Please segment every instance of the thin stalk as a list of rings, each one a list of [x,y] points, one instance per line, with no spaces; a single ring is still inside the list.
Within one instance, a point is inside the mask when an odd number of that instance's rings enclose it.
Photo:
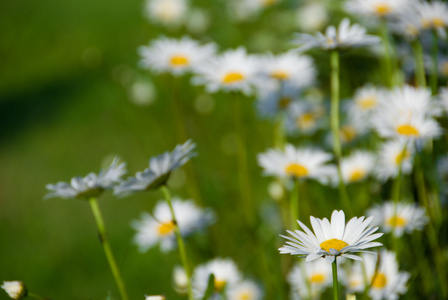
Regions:
[[[274,145],[276,148],[283,149],[285,142],[285,133],[284,135],[285,128],[284,130],[285,124],[284,126],[285,120],[285,115],[281,112],[277,117],[276,119],[274,131]]]
[[[438,38],[437,33],[433,30],[432,36],[431,51],[432,65],[432,69],[430,79],[430,83],[432,94],[435,95],[437,94],[438,76]]]
[[[299,229],[298,226],[297,220],[299,219],[299,184],[300,184],[298,179],[294,179],[294,184],[292,189],[290,193],[290,213],[291,221],[290,219],[291,224],[291,228]]]
[[[338,283],[337,266],[337,257],[335,257],[335,259],[333,263],[332,264],[333,283],[333,290],[334,300],[339,300],[339,287]]]
[[[194,298],[191,283],[191,271],[188,262],[187,255],[184,242],[180,231],[172,204],[172,200],[171,195],[167,187],[164,184],[161,188],[165,198],[169,206],[172,218],[172,220],[175,225],[175,233],[178,245],[178,247],[184,269],[187,275],[187,279],[188,295],[189,300],[194,300]]]
[[[416,40],[412,42],[412,45],[414,54],[415,70],[415,74],[416,80],[418,87],[423,88],[427,87],[426,86],[426,80],[424,63],[423,56],[423,49],[420,41],[419,41],[417,37]]]
[[[341,166],[340,165],[342,154],[339,132],[340,131],[339,120],[339,96],[340,92],[339,71],[339,53],[337,50],[333,50],[330,55],[331,75],[331,127],[333,139],[333,149],[335,156],[338,173],[339,183],[339,188],[340,196],[346,207],[346,210],[352,215],[352,211],[346,188],[345,183],[342,176]]]
[[[125,285],[122,278],[119,270],[116,263],[112,250],[106,233],[105,224],[96,198],[93,197],[89,199],[89,203],[93,214],[96,221],[99,234],[100,241],[103,246],[104,251],[110,266],[112,273],[114,277],[120,293],[122,300],[129,300],[126,290]]]
[[[386,21],[383,20],[383,21],[380,27],[380,35],[383,42],[385,52],[383,64],[384,66],[384,77],[386,80],[385,85],[389,87],[393,87],[394,85],[393,61],[392,57],[390,41],[389,40],[389,35]]]

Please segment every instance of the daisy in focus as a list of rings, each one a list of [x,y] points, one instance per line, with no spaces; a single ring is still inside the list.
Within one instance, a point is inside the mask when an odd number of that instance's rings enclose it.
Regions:
[[[25,285],[20,281],[4,281],[2,286],[1,287],[9,296],[11,299],[15,300],[19,300],[25,298],[27,294],[27,291]]]
[[[232,300],[258,300],[262,299],[263,295],[263,293],[261,289],[255,282],[248,280],[244,280],[242,281],[237,283],[231,286],[230,287],[227,292],[227,298],[225,299]]]
[[[374,217],[373,225],[379,226],[386,233],[392,232],[397,237],[401,237],[405,232],[409,234],[416,230],[423,230],[424,225],[428,223],[428,218],[426,215],[425,209],[413,204],[401,202],[396,205],[393,202],[389,201],[381,205],[377,205],[367,211],[367,215]]]
[[[166,25],[176,26],[181,24],[184,20],[186,16],[188,8],[187,0],[147,0],[145,4],[144,12],[146,17],[152,22],[161,24]]]
[[[234,50],[229,50],[214,59],[210,62],[199,65],[195,71],[195,77],[193,77],[192,82],[197,85],[205,85],[206,90],[211,93],[221,90],[226,92],[233,91],[240,91],[249,96],[253,91],[257,81],[256,75],[258,71],[258,60],[247,54],[245,47],[240,47]]]
[[[375,168],[375,172],[377,176],[380,180],[384,181],[390,178],[396,178],[398,175],[401,167],[402,174],[409,174],[412,170],[413,166],[414,148],[412,144],[397,140],[396,141],[392,140],[387,142],[382,145],[380,150],[377,164]]]
[[[179,76],[191,71],[202,64],[204,64],[211,60],[215,54],[216,50],[216,45],[211,43],[203,45],[200,45],[197,41],[193,40],[187,36],[185,36],[180,39],[176,39],[161,37],[153,42],[148,46],[142,46],[137,49],[141,57],[140,66],[146,69],[150,69],[158,73],[170,73],[176,76]]]
[[[388,0],[350,0],[346,2],[346,10],[356,15],[373,16],[378,18],[387,17],[394,17],[401,14],[408,9],[411,5],[415,4],[415,0],[396,0],[392,1]]]
[[[314,179],[325,183],[333,173],[334,167],[327,164],[332,158],[331,154],[325,152],[318,149],[308,148],[295,148],[292,144],[287,144],[284,151],[279,149],[271,149],[264,153],[258,155],[257,157],[259,165],[264,169],[264,175],[276,176],[284,178],[297,179]]]
[[[109,167],[100,171],[98,175],[94,173],[90,173],[84,177],[73,177],[69,183],[63,182],[59,182],[55,184],[49,184],[45,186],[50,192],[43,198],[51,198],[55,197],[66,198],[88,199],[92,197],[97,197],[102,194],[106,190],[111,190],[116,184],[121,182],[121,178],[126,172],[126,163],[119,163],[119,158],[114,158],[114,159]]]
[[[362,260],[362,258],[351,253],[364,252],[371,252],[364,250],[373,247],[383,246],[380,242],[372,242],[383,235],[383,233],[374,233],[379,229],[368,225],[373,221],[373,217],[366,218],[361,216],[360,218],[354,217],[345,225],[345,212],[336,210],[332,213],[331,222],[326,218],[320,219],[310,216],[311,223],[314,234],[308,227],[298,220],[297,221],[304,232],[297,230],[294,231],[286,230],[292,237],[280,235],[288,240],[284,246],[279,248],[280,254],[298,255],[300,257],[306,257],[307,262],[320,258],[324,258],[329,263],[333,263],[338,256],[344,257],[355,260]]]
[[[348,157],[343,158],[341,161],[341,167],[342,177],[345,183],[352,183],[361,181],[368,177],[373,171],[375,164],[375,158],[373,154],[369,152],[361,150],[357,150]],[[337,184],[338,178],[333,179]]]
[[[301,33],[297,34],[297,38],[293,42],[300,47],[296,51],[303,52],[313,48],[319,48],[323,50],[348,49],[379,44],[380,40],[379,37],[366,34],[367,30],[359,24],[350,25],[349,18],[344,18],[337,29],[333,26],[328,26],[324,34],[318,32],[313,36],[309,34]]]
[[[174,213],[176,217],[177,224],[173,221],[172,215],[167,201],[159,201],[153,210],[153,214],[143,213],[140,220],[134,220],[131,225],[137,232],[134,238],[134,242],[138,247],[140,252],[145,252],[150,248],[158,243],[160,244],[160,249],[164,252],[172,250],[176,244],[175,229],[177,225],[182,236],[185,237],[203,229],[214,221],[214,216],[213,212],[207,209],[202,209],[197,207],[192,200],[183,201],[177,198],[173,198],[172,202]]]
[[[196,146],[190,139],[181,145],[177,145],[171,153],[167,151],[157,156],[150,159],[148,168],[141,172],[136,173],[135,177],[130,177],[114,189],[114,195],[125,195],[136,192],[156,189],[167,183],[172,171],[182,166],[190,160],[195,154],[193,151]]]
[[[319,299],[322,292],[327,288],[332,286],[332,270],[330,265],[323,260],[316,260],[308,263],[300,262],[296,263],[288,275],[287,280],[291,287],[291,292],[292,296],[291,299]]]

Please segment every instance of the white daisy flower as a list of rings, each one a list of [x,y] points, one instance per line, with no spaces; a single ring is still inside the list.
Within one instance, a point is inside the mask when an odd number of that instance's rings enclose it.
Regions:
[[[137,172],[135,177],[130,177],[114,189],[114,195],[126,195],[135,192],[156,189],[165,184],[168,180],[172,171],[182,166],[189,161],[190,158],[196,154],[193,151],[196,146],[190,139],[181,145],[177,145],[171,153],[167,151],[155,157],[152,157],[149,161],[149,167],[142,172]]]
[[[227,292],[227,298],[225,299],[232,300],[258,300],[262,299],[263,293],[261,289],[255,282],[249,280],[246,280],[239,282],[229,287],[229,288]]]
[[[393,299],[398,299],[399,295],[404,295],[407,291],[406,283],[410,277],[410,274],[406,272],[399,272],[395,253],[386,250],[382,250],[379,255],[363,255],[365,270],[370,283],[369,295],[372,300]],[[379,264],[376,263],[379,259]]]
[[[379,37],[366,34],[366,29],[358,24],[350,25],[349,19],[345,18],[341,22],[337,30],[333,25],[326,28],[325,35],[319,32],[314,36],[302,33],[297,35],[297,38],[293,41],[300,47],[296,50],[302,52],[313,48],[319,48],[323,50],[347,49],[378,44],[380,41]]]
[[[192,278],[192,282],[193,290],[195,297],[199,299],[202,298],[206,290],[209,278],[212,273],[214,276],[214,285],[215,291],[211,298],[212,299],[221,299],[220,294],[225,289],[230,289],[241,280],[241,275],[236,264],[230,259],[217,258],[205,264],[199,266],[194,270]]]
[[[142,213],[141,220],[135,220],[130,224],[137,232],[134,238],[134,242],[138,245],[140,252],[145,252],[159,242],[162,251],[165,252],[172,250],[176,243],[175,229],[176,225],[173,221],[172,215],[167,201],[158,201],[151,215],[147,213]],[[174,212],[181,235],[185,237],[193,233],[202,229],[213,222],[214,218],[214,214],[209,210],[205,210],[197,207],[192,200],[187,200],[183,201],[178,198],[173,198],[172,203]]]
[[[188,8],[188,4],[186,0],[147,0],[145,4],[144,15],[151,21],[155,23],[159,23],[165,25],[172,25],[176,26],[182,23],[186,15]]]
[[[394,235],[398,237],[402,236],[405,232],[409,234],[416,230],[423,230],[424,225],[428,223],[428,217],[426,216],[425,209],[413,204],[401,202],[396,205],[393,202],[389,201],[381,205],[377,205],[367,211],[367,214],[374,217],[373,225],[379,226],[386,233],[393,232]]]
[[[229,16],[234,19],[238,21],[244,21],[256,16],[264,10],[280,2],[282,0],[229,0],[227,2],[229,6]]]
[[[186,273],[184,268],[180,266],[175,266],[173,272],[173,281],[176,292],[183,294],[187,294],[188,290],[188,277]]]
[[[316,260],[311,262],[306,263],[302,261],[295,264],[292,269],[287,278],[288,283],[290,284],[292,293],[295,294],[294,298],[303,299],[318,299],[323,291],[328,287],[332,285],[332,269],[330,265],[323,260]]]
[[[419,2],[416,8],[416,10],[420,18],[419,19],[423,28],[427,29],[431,29],[435,30],[440,37],[446,38],[446,29],[448,26],[448,5],[441,1],[434,1],[430,2]]]
[[[203,45],[201,45],[196,41],[187,36],[185,36],[180,39],[176,39],[161,37],[151,42],[149,46],[141,46],[137,49],[141,57],[140,66],[146,69],[150,69],[158,73],[170,73],[176,76],[179,76],[191,71],[200,65],[206,63],[212,59],[216,51],[216,45],[211,43]]]
[[[312,2],[306,2],[300,6],[297,12],[297,16],[296,18],[300,29],[306,32],[312,32],[320,30],[324,27],[328,20],[328,15],[327,8],[322,1],[314,1]]]
[[[415,6],[410,6],[406,11],[406,12],[399,15],[395,18],[389,24],[390,31],[402,36],[412,41],[416,39],[419,35],[422,29],[422,25],[419,19]]]
[[[91,197],[97,197],[103,193],[106,190],[112,189],[116,184],[121,182],[121,178],[126,172],[126,163],[119,163],[119,158],[114,158],[114,159],[109,167],[100,171],[98,175],[94,173],[90,173],[84,177],[73,177],[69,183],[63,182],[59,182],[55,184],[49,184],[45,186],[50,191],[44,198],[60,197],[61,198],[76,198],[87,199]]]
[[[154,295],[156,296],[144,296],[146,297],[145,300],[163,300],[167,299],[163,296],[159,295]]]
[[[413,5],[416,2],[413,0],[396,0],[392,1],[388,0],[350,0],[346,2],[346,9],[350,12],[356,15],[361,15],[379,17],[394,17],[403,13],[403,11],[407,10],[409,6]]]
[[[2,286],[0,287],[8,294],[11,299],[18,300],[25,298],[27,294],[27,291],[25,285],[20,281],[4,281]]]
[[[306,226],[297,219],[298,223],[305,232],[297,230],[293,231],[286,231],[293,237],[281,236],[288,240],[284,246],[279,249],[281,254],[286,254],[297,255],[300,257],[306,257],[307,262],[320,258],[324,258],[328,263],[333,263],[336,257],[340,256],[356,260],[362,260],[361,257],[350,253],[361,252],[370,252],[365,250],[372,247],[383,246],[380,242],[371,242],[384,234],[382,233],[375,233],[379,228],[368,226],[374,217],[370,217],[364,220],[365,217],[354,217],[345,225],[345,216],[344,212],[335,210],[332,214],[331,223],[327,218],[321,219],[310,217],[311,224],[313,228],[314,233]]]
[[[264,169],[264,174],[266,175],[302,179],[315,179],[324,182],[333,174],[334,167],[325,164],[332,159],[331,154],[322,151],[318,149],[308,148],[295,148],[292,144],[287,144],[284,151],[279,149],[271,149],[264,153],[258,155],[257,157],[259,165]]]
[[[347,183],[351,183],[361,181],[368,177],[372,172],[375,165],[375,158],[373,154],[369,152],[361,150],[357,150],[348,157],[342,158],[341,163],[341,169],[343,181]],[[338,180],[336,177],[335,181],[337,184]]]
[[[252,93],[257,80],[256,75],[258,71],[258,60],[247,54],[245,47],[240,47],[234,50],[229,50],[217,57],[213,61],[201,64],[196,70],[196,75],[192,80],[193,84],[205,85],[208,92],[213,93],[222,90],[227,92],[230,91],[240,91],[247,95]]]
[[[293,104],[293,103],[297,102],[297,95],[301,92],[296,88],[289,85],[284,85],[280,91],[278,88],[267,83],[269,86],[269,88],[265,88],[259,89],[259,95],[257,98],[257,107],[259,112],[262,117],[268,118],[272,118],[276,117],[280,113],[288,111]]]
[[[298,134],[307,135],[311,135],[315,133],[321,126],[321,119],[325,114],[325,110],[323,106],[319,103],[314,103],[303,101],[302,101],[291,104],[287,112],[286,125],[286,129],[289,135],[293,135]]]
[[[409,174],[412,170],[413,166],[414,148],[411,143],[405,144],[407,143],[400,140],[392,140],[394,141],[389,141],[383,144],[379,152],[379,158],[375,170],[376,175],[380,180],[384,181],[390,178],[394,178],[398,175],[400,168],[400,164],[402,174]]]
[[[350,268],[348,272],[346,272],[346,279],[344,283],[349,293],[360,293],[364,291],[366,286],[363,270],[362,262],[356,261],[355,261]]]

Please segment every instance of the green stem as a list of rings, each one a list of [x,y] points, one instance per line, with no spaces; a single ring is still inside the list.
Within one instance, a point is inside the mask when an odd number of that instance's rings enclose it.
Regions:
[[[393,87],[394,85],[394,81],[393,66],[391,48],[389,39],[389,35],[386,21],[383,20],[382,25],[381,23],[380,34],[383,42],[384,48],[384,59],[383,63],[384,67],[384,77],[386,80],[385,85],[389,87]]]
[[[285,144],[285,135],[284,130],[285,132],[284,126],[285,116],[282,112],[277,116],[274,131],[274,145],[276,148],[283,149]]]
[[[290,213],[291,221],[290,219],[291,224],[291,228],[299,229],[298,226],[297,220],[299,220],[299,184],[300,184],[298,179],[294,179],[294,184],[290,194]]]
[[[177,240],[179,251],[184,269],[187,275],[188,296],[189,300],[194,300],[194,298],[191,283],[191,271],[189,267],[185,245],[176,219],[174,210],[172,205],[172,201],[171,195],[167,187],[164,184],[161,188],[165,198],[169,206],[172,217],[172,220],[175,225],[175,233]]]
[[[352,215],[352,211],[346,188],[345,183],[342,176],[341,165],[340,166],[342,154],[340,139],[339,110],[339,95],[340,91],[339,72],[339,53],[337,50],[333,50],[330,55],[331,75],[331,126],[333,141],[333,149],[335,156],[338,174],[339,183],[339,187],[340,197],[344,203],[348,212]]]
[[[432,94],[435,95],[437,94],[438,76],[438,38],[437,33],[433,30],[432,37],[431,51],[432,65],[432,70],[430,78],[430,83]]]
[[[423,56],[423,49],[421,43],[417,38],[416,40],[412,42],[412,45],[414,54],[415,70],[415,74],[416,80],[418,87],[422,88],[426,88],[426,83],[425,70]]]
[[[333,283],[333,290],[334,300],[339,300],[339,288],[338,283],[337,266],[337,257],[335,257],[335,259],[333,263],[332,264]]]
[[[96,198],[93,197],[89,199],[89,203],[95,219],[96,221],[99,234],[100,241],[103,246],[104,251],[110,266],[112,273],[114,277],[120,293],[122,300],[128,300],[128,297],[124,283],[119,270],[116,263],[112,250],[106,233],[105,224]]]

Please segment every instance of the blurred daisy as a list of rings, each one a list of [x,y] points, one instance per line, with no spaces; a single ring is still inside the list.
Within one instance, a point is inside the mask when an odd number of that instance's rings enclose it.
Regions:
[[[247,54],[245,47],[240,47],[234,50],[229,50],[224,53],[213,60],[212,62],[199,65],[196,71],[196,75],[192,80],[193,84],[205,85],[208,92],[213,93],[220,90],[227,91],[240,91],[247,95],[252,94],[256,79],[256,74],[258,71],[258,60]]]
[[[409,174],[412,170],[413,165],[412,164],[414,154],[414,150],[412,144],[408,143],[407,147],[405,142],[398,140],[392,140],[394,141],[389,141],[383,144],[379,152],[379,158],[377,164],[375,168],[375,172],[380,180],[386,180],[390,178],[394,178],[398,175],[401,164],[401,172],[404,174]]]
[[[175,266],[173,272],[173,277],[174,289],[179,293],[183,294],[187,294],[188,290],[188,277],[186,273],[184,268],[180,266]]]
[[[326,6],[320,1],[313,1],[311,2],[306,2],[300,6],[297,12],[297,21],[300,29],[306,32],[311,32],[321,30],[328,21],[328,15]]]
[[[193,151],[196,146],[190,139],[181,145],[177,145],[171,153],[167,151],[155,157],[152,157],[149,161],[149,167],[142,172],[137,172],[135,177],[130,177],[114,189],[114,195],[125,195],[130,193],[149,190],[158,188],[161,186],[166,184],[170,176],[172,171],[182,166],[189,161],[190,158],[196,154]]]
[[[192,278],[192,284],[194,293],[196,298],[202,298],[206,290],[210,274],[214,274],[214,293],[210,299],[221,299],[220,294],[226,289],[231,290],[235,284],[237,284],[241,279],[241,275],[235,263],[231,259],[227,259],[217,258],[205,264],[199,266],[194,270]]]
[[[380,17],[387,17],[396,16],[403,13],[403,11],[408,10],[409,6],[414,4],[416,2],[413,0],[396,0],[392,1],[388,0],[350,0],[346,2],[346,9],[350,12],[356,15],[360,15]]]
[[[25,298],[27,294],[27,291],[25,285],[20,281],[4,281],[2,286],[0,287],[8,294],[11,299],[18,300]]]
[[[379,105],[380,101],[384,101],[385,95],[385,91],[371,85],[367,85],[363,87],[356,90],[353,99],[348,108],[348,115],[350,119],[351,123],[353,123],[357,130],[361,132],[365,132],[369,130],[372,126],[371,121],[373,114],[375,110]]]
[[[196,41],[187,36],[185,36],[180,39],[176,39],[161,37],[159,39],[152,41],[149,46],[142,46],[137,49],[142,58],[140,62],[140,66],[146,69],[150,69],[158,73],[170,73],[176,76],[180,76],[187,72],[191,71],[196,67],[211,60],[216,51],[216,45],[211,43],[203,45],[201,45]]]
[[[372,300],[393,299],[398,299],[399,295],[404,295],[407,291],[406,283],[410,277],[410,274],[406,272],[399,272],[395,253],[383,249],[378,256],[374,255],[364,255],[364,264],[366,273],[370,283],[369,295]],[[379,259],[379,264],[376,263]]]
[[[321,119],[325,114],[325,110],[323,106],[319,103],[313,103],[304,101],[300,101],[292,104],[287,112],[286,127],[287,132],[292,135],[297,134],[307,135],[311,135],[315,133],[321,126]]]
[[[422,29],[422,25],[418,18],[418,14],[414,5],[408,8],[405,13],[400,14],[392,20],[389,24],[390,31],[402,36],[412,41],[416,39],[420,33]]]
[[[155,295],[157,296],[144,296],[146,297],[145,300],[163,300],[167,299],[165,297],[160,295]]]
[[[448,6],[446,3],[439,1],[434,1],[430,2],[419,2],[416,8],[420,18],[419,19],[423,28],[427,29],[431,29],[435,30],[440,37],[446,38],[446,29],[448,26]]]
[[[298,51],[302,52],[314,48],[319,48],[323,50],[347,49],[378,44],[380,41],[379,37],[366,34],[366,29],[358,24],[350,25],[349,19],[345,18],[341,22],[337,30],[333,25],[326,28],[325,35],[319,32],[314,36],[305,33],[297,34],[297,38],[293,42],[299,46]]]
[[[160,23],[164,25],[178,25],[183,22],[184,18],[185,18],[188,7],[186,0],[147,0],[145,4],[145,8],[144,12],[147,18],[151,21],[155,23]]]
[[[340,136],[340,140],[342,144],[348,144],[350,143],[360,136],[363,132],[362,132],[354,125],[349,123],[344,125],[340,127],[339,134]],[[330,137],[332,139],[331,134]]]
[[[229,0],[227,2],[229,6],[229,16],[237,21],[245,21],[251,18],[256,16],[260,13],[265,9],[270,7],[282,1],[280,0]]]
[[[300,262],[296,263],[288,275],[287,280],[291,287],[292,294],[297,294],[292,297],[295,299],[319,299],[322,292],[328,287],[332,285],[332,269],[330,265],[323,260],[316,260],[311,262]]]
[[[364,291],[366,286],[364,277],[363,270],[362,262],[356,261],[351,265],[351,266],[348,272],[346,272],[346,280],[343,281],[349,293],[359,293]]]
[[[279,149],[273,149],[269,150],[265,153],[259,154],[257,157],[259,165],[264,169],[264,174],[267,175],[300,179],[314,179],[325,182],[333,172],[333,167],[325,164],[332,159],[332,155],[318,149],[308,148],[295,148],[292,144],[287,144],[284,151]]]
[[[119,163],[119,158],[114,158],[114,159],[109,167],[100,171],[98,175],[94,173],[90,173],[84,177],[73,177],[69,183],[63,182],[59,182],[55,184],[49,184],[45,186],[50,191],[44,198],[60,197],[61,198],[76,198],[87,199],[93,197],[97,197],[103,193],[106,190],[112,189],[117,183],[121,182],[121,178],[126,172],[126,163]]]
[[[240,282],[239,282],[229,287],[226,299],[229,300],[258,300],[262,299],[263,294],[261,288],[254,282],[249,280],[245,280]]]
[[[396,205],[391,201],[383,203],[382,205],[377,205],[367,211],[367,214],[374,217],[373,224],[380,226],[383,231],[387,233],[391,232],[398,237],[402,236],[404,232],[411,233],[416,230],[423,230],[424,225],[428,223],[428,217],[426,216],[425,209],[412,204],[401,202]]]
[[[333,263],[336,257],[340,256],[356,260],[362,260],[361,257],[350,253],[363,252],[370,252],[365,250],[372,247],[383,246],[380,242],[371,242],[384,234],[382,233],[375,233],[379,228],[368,226],[374,217],[370,217],[365,220],[363,216],[359,218],[354,217],[345,225],[345,212],[336,210],[332,213],[331,222],[326,218],[322,219],[315,218],[311,216],[310,219],[314,233],[306,226],[297,219],[298,223],[305,232],[297,230],[293,231],[287,231],[292,237],[280,235],[288,240],[284,246],[279,249],[281,254],[286,254],[297,255],[300,257],[306,257],[307,262],[320,258],[324,258],[328,263]]]
[[[369,152],[361,150],[357,150],[352,154],[348,157],[343,158],[341,161],[341,167],[342,177],[345,183],[350,183],[357,182],[363,180],[372,173],[375,163],[375,159],[373,154]],[[337,184],[338,180],[336,177],[335,181]]]
[[[297,95],[301,92],[296,88],[290,85],[286,85],[280,90],[275,86],[272,85],[267,88],[263,88],[258,91],[259,95],[257,98],[257,107],[259,112],[262,117],[268,118],[272,118],[276,117],[280,113],[289,111],[290,107],[297,101]]]
[[[176,225],[173,221],[172,215],[167,201],[159,201],[153,210],[153,214],[143,213],[140,220],[134,220],[131,225],[137,232],[134,238],[134,242],[138,245],[139,251],[144,252],[159,242],[162,251],[165,252],[172,250],[176,244],[175,230]],[[172,203],[174,212],[181,235],[185,237],[193,233],[202,229],[213,222],[214,216],[210,210],[205,210],[197,207],[192,200],[183,201],[178,198],[173,198]]]

